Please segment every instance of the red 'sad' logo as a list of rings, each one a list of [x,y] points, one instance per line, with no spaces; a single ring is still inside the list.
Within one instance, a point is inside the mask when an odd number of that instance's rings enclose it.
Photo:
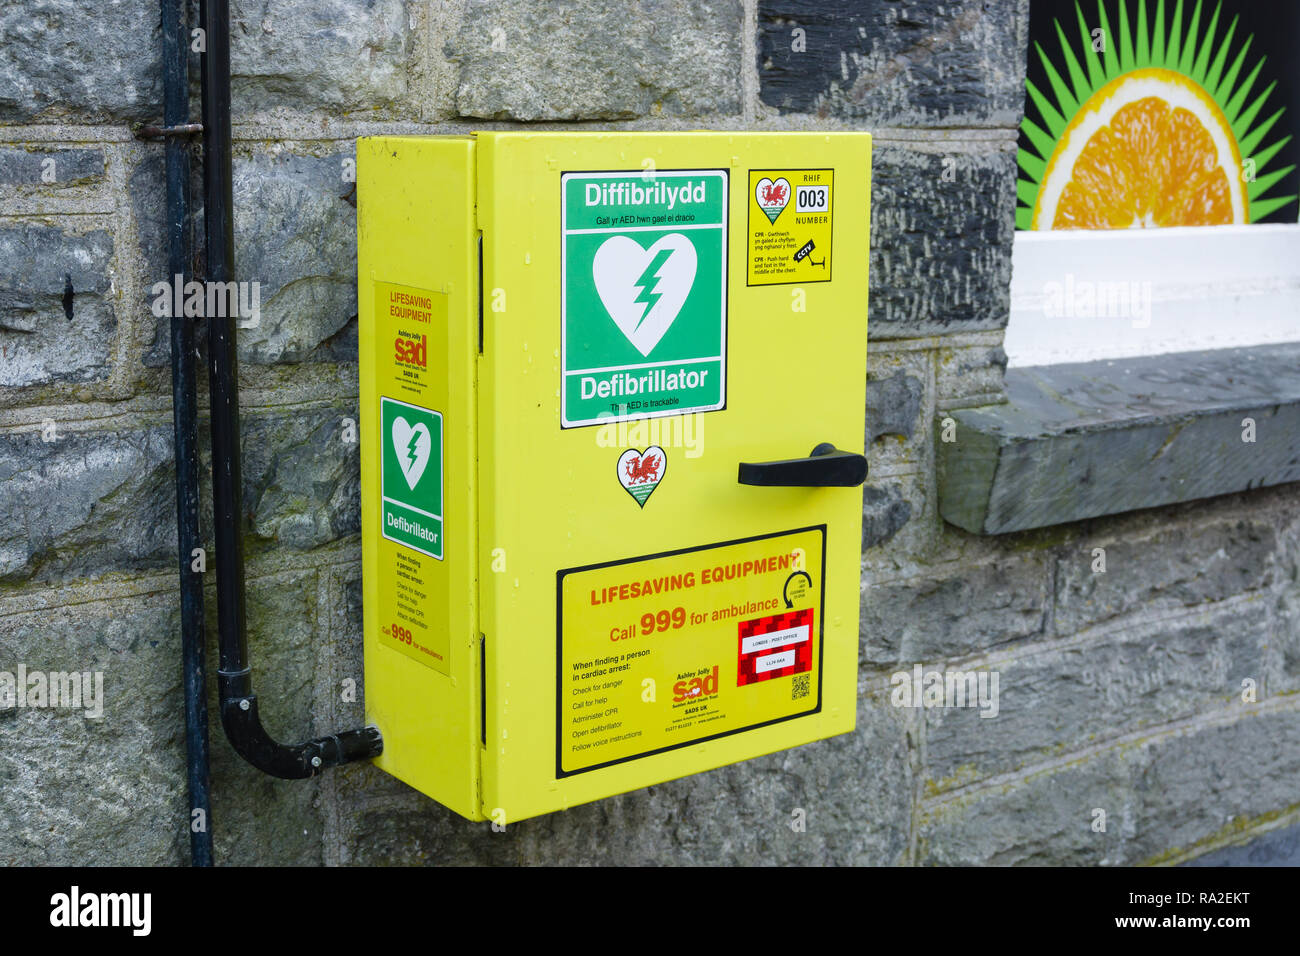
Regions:
[[[415,366],[421,368],[427,368],[427,336],[421,335],[418,340],[405,338],[400,336],[394,340],[395,360],[399,363]]]
[[[702,676],[697,676],[689,680],[679,680],[673,686],[673,702],[678,703],[691,699],[707,697],[716,694],[719,688],[719,667],[715,664],[711,672]]]

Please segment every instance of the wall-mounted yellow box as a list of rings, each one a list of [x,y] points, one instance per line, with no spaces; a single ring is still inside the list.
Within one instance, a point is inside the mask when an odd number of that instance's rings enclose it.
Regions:
[[[865,389],[870,141],[865,133],[487,133],[472,137],[374,137],[358,141],[359,292],[366,707],[386,744],[377,765],[468,818],[506,823],[850,731],[855,721]]]

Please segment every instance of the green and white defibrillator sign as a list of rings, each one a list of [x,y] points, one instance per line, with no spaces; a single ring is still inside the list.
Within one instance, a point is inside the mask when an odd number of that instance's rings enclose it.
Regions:
[[[726,170],[659,170],[643,172],[574,172],[562,174],[562,428],[722,409],[726,399],[727,235],[728,174]]]
[[[381,396],[381,427],[382,437],[381,488],[382,532],[384,537],[428,556],[441,560],[444,554],[443,525],[443,437],[441,413]]]

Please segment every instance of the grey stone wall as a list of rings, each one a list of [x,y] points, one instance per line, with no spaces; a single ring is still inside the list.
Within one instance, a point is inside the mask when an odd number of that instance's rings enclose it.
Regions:
[[[247,767],[214,732],[214,827],[218,860],[233,863],[1129,863],[1184,860],[1297,821],[1300,811],[1300,492],[1295,485],[1032,532],[977,538],[942,522],[936,500],[932,422],[948,409],[1000,401],[1026,32],[1025,1],[643,0],[632,17],[611,1],[233,0],[237,262],[262,283],[262,325],[241,337],[251,642],[268,727],[287,740],[359,723],[364,703],[341,699],[344,679],[362,681],[357,448],[344,440],[343,420],[356,417],[355,214],[346,173],[357,135],[456,132],[491,127],[870,129],[875,138],[868,405],[871,475],[864,499],[859,727],[850,735],[493,831],[465,822],[370,766],[349,766],[308,782],[275,781]],[[0,710],[0,863],[184,863],[187,850],[166,334],[150,309],[150,286],[164,277],[161,151],[132,139],[129,124],[159,118],[158,12],[151,0],[120,0],[91,15],[70,0],[39,0],[0,11],[0,631],[0,669],[104,671],[105,717],[28,708]],[[1000,713],[895,707],[891,675],[917,666],[998,672]],[[795,807],[806,811],[806,832],[788,826]]]

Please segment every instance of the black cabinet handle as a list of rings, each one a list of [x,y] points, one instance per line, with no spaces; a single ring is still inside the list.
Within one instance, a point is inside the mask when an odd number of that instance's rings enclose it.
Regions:
[[[855,487],[864,483],[868,469],[867,460],[863,455],[837,450],[831,443],[821,443],[815,447],[807,458],[755,463],[739,463],[738,483],[757,486],[810,487]]]

